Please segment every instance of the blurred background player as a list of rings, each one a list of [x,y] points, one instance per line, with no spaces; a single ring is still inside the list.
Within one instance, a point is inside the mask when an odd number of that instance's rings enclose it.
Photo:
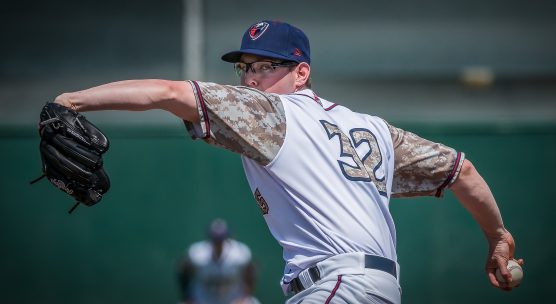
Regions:
[[[208,304],[253,304],[260,303],[251,295],[254,290],[255,277],[254,268],[251,258],[251,252],[247,245],[230,238],[230,233],[226,222],[221,219],[216,219],[211,222],[208,232],[208,240],[199,241],[191,245],[180,263],[178,270],[178,279],[183,303]]]

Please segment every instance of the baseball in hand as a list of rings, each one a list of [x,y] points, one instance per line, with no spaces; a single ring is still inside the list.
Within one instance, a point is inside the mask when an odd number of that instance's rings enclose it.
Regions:
[[[522,280],[523,276],[523,271],[521,267],[517,262],[516,260],[509,260],[508,263],[507,268],[510,273],[511,273],[512,277],[512,281],[509,286],[510,287],[514,287],[520,284]],[[495,275],[496,275],[496,279],[500,282],[505,282],[505,280],[501,274],[500,270],[498,269],[497,268]]]

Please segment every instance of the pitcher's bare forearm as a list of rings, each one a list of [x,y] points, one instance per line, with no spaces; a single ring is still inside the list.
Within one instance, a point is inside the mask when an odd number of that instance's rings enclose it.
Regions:
[[[512,289],[510,283],[512,276],[507,268],[508,260],[514,259],[515,249],[515,243],[512,235],[504,226],[499,209],[492,193],[487,184],[470,162],[466,160],[463,165],[462,169],[458,178],[451,188],[454,193],[462,205],[472,214],[473,218],[477,221],[484,233],[489,244],[489,250],[485,267],[490,282],[493,286],[508,291]],[[504,278],[505,282],[499,282],[495,274],[498,268]],[[523,265],[523,259],[518,259],[518,264]]]
[[[197,122],[199,118],[197,110],[195,97],[190,84],[185,81],[175,81],[152,79],[144,80],[132,80],[120,81],[106,84],[84,90],[62,94],[55,99],[56,102],[79,112],[86,111],[109,110],[118,110],[143,111],[153,109],[160,109],[168,111],[185,120],[193,122]]]
[[[468,210],[480,226],[488,240],[502,236],[507,232],[504,226],[500,212],[493,195],[487,184],[469,161],[465,160],[460,174],[457,180],[450,188],[463,206]]]

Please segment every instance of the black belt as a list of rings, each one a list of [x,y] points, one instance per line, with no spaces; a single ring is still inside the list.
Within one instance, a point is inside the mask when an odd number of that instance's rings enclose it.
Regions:
[[[389,259],[383,257],[371,255],[365,255],[365,262],[364,267],[366,268],[378,270],[388,273],[397,278],[397,267],[395,262]],[[304,286],[301,280],[297,277],[290,282],[290,288],[293,293],[299,293],[310,286]],[[313,284],[321,279],[321,275],[319,270],[317,266],[314,266],[307,269],[307,271],[311,279]]]

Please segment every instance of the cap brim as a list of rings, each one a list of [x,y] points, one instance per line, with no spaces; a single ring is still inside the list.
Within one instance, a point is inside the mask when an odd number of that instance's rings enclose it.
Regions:
[[[241,61],[240,60],[242,55],[244,54],[248,54],[266,57],[273,58],[299,62],[293,58],[291,58],[271,52],[263,50],[257,49],[242,49],[244,50],[230,52],[223,55],[221,58],[224,61],[233,63]]]

